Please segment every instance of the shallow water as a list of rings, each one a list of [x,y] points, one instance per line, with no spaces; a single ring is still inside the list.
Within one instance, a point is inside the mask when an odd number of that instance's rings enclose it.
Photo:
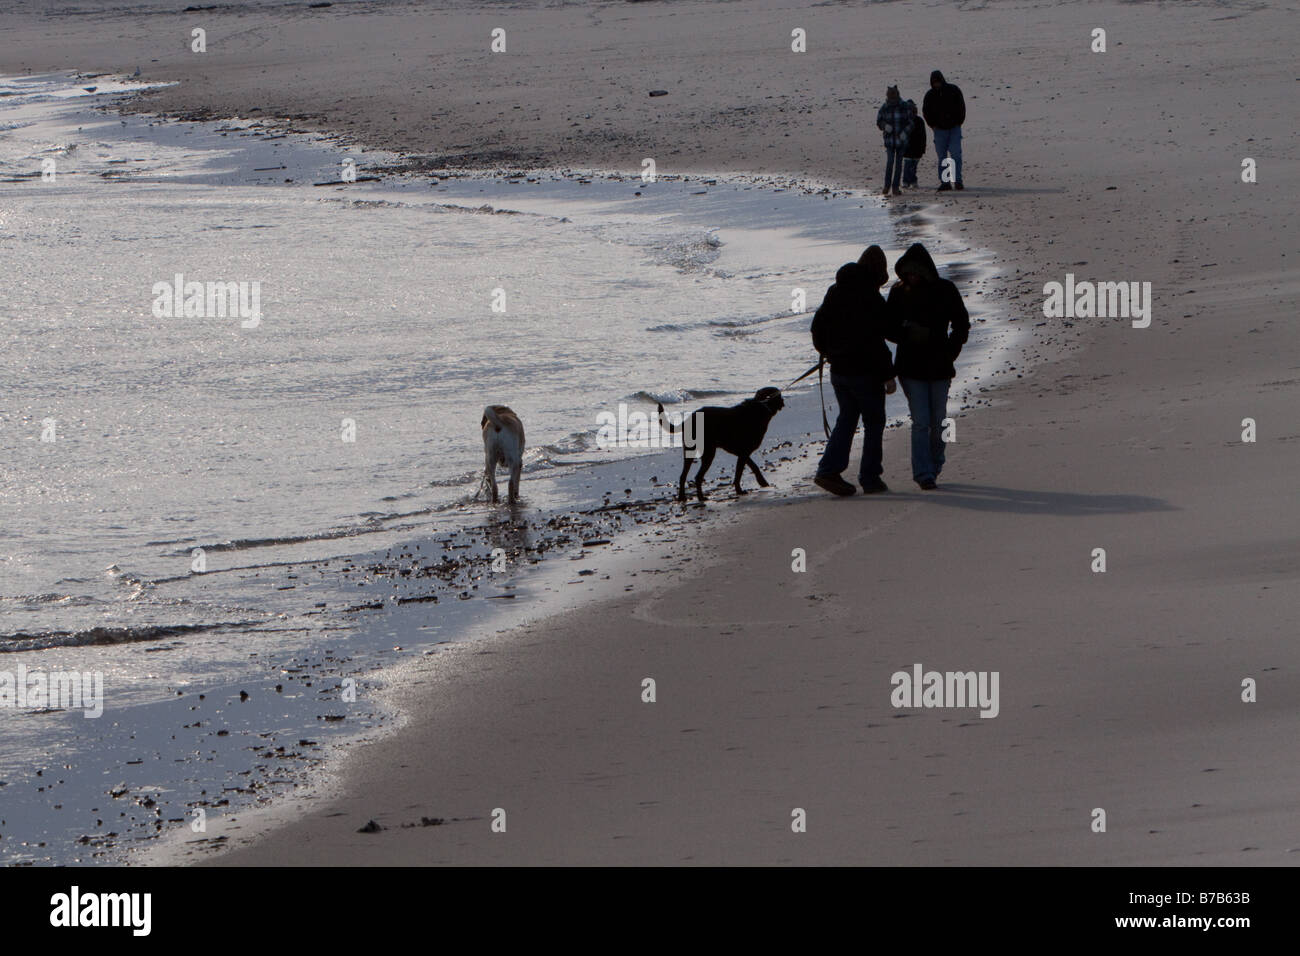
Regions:
[[[597,414],[620,404],[709,396],[722,402],[792,378],[809,360],[808,315],[791,313],[792,288],[806,288],[807,308],[815,308],[834,268],[870,241],[892,245],[893,224],[876,206],[736,184],[544,181],[309,185],[340,177],[341,152],[299,136],[272,140],[230,127],[154,123],[91,111],[80,81],[54,78],[0,84],[1,178],[21,177],[54,160],[56,181],[4,182],[0,245],[7,267],[0,416],[0,646],[152,638],[151,628],[262,623],[282,609],[248,605],[227,569],[377,546],[347,538],[439,524],[439,511],[474,494],[482,464],[477,423],[485,403],[510,403],[527,423],[529,472],[632,451],[596,449]],[[259,283],[261,324],[246,329],[238,318],[156,317],[154,286],[181,281]],[[207,578],[192,573],[194,548],[203,548]],[[493,311],[495,289],[504,290],[504,311]],[[364,177],[369,158],[353,152]]]

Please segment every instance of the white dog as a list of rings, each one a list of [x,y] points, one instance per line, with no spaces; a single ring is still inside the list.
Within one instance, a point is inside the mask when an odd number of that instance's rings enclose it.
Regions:
[[[518,500],[520,478],[525,441],[524,429],[519,418],[507,405],[489,405],[484,410],[481,426],[484,445],[486,479],[491,490],[492,502],[498,502],[498,491],[495,474],[498,463],[509,468],[508,501],[513,504]]]

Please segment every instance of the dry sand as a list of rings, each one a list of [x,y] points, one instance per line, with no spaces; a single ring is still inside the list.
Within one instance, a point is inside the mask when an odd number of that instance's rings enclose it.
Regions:
[[[670,584],[437,654],[407,697],[412,716],[403,731],[351,754],[339,791],[251,846],[222,857],[228,863],[1145,863],[1299,863],[1300,699],[1297,369],[1296,333],[1296,5],[1289,3],[1151,3],[823,4],[795,10],[764,0],[463,9],[381,3],[198,14],[163,13],[9,18],[0,70],[102,69],[184,81],[141,106],[196,115],[288,116],[441,164],[603,167],[638,172],[642,156],[656,157],[660,171],[752,171],[858,187],[877,182],[883,157],[871,119],[888,82],[919,101],[929,70],[939,66],[967,95],[965,192],[935,200],[962,235],[1002,253],[1005,308],[1036,324],[1044,363],[997,393],[997,407],[960,418],[941,492],[914,491],[902,432],[886,444],[887,497],[833,500],[807,485],[755,506],[753,518],[680,554]],[[1150,329],[1121,319],[1044,320],[1042,286],[1069,273],[1085,279],[1151,281],[1156,301]],[[929,669],[999,671],[1001,714],[892,708],[890,675],[919,661]],[[208,28],[208,54],[185,52],[191,26]],[[507,27],[508,54],[486,54],[493,26]],[[789,53],[792,28],[808,30],[808,53]],[[1108,53],[1089,51],[1091,29],[1107,29]],[[1258,160],[1258,184],[1240,181],[1242,158]],[[1093,548],[1107,549],[1107,573],[1090,571]],[[657,703],[641,702],[642,678],[657,681]],[[1258,681],[1258,703],[1241,702],[1245,677]],[[791,832],[792,809],[807,810],[807,833]],[[490,831],[493,808],[506,809],[507,833]],[[795,547],[807,549],[807,573],[790,571]],[[1091,832],[1092,809],[1106,809],[1107,833]],[[1258,442],[1240,441],[1245,417],[1258,422]],[[922,164],[922,183],[935,180],[932,150]],[[426,816],[457,822],[402,829]],[[356,833],[371,818],[388,829]]]

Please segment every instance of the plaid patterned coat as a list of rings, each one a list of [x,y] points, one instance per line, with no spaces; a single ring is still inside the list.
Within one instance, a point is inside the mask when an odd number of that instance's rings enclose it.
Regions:
[[[915,113],[915,106],[911,102],[900,99],[886,102],[880,107],[877,117],[877,127],[882,131],[885,148],[905,148]]]

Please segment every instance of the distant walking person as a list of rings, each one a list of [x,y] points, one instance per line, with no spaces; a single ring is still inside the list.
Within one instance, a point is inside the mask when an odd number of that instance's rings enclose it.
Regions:
[[[887,99],[877,113],[877,127],[882,131],[887,158],[885,180],[882,195],[901,195],[900,182],[902,172],[903,156],[911,126],[912,109],[902,100],[897,86],[890,86],[887,90]]]
[[[912,115],[912,120],[909,134],[904,152],[902,183],[904,188],[918,186],[917,167],[919,159],[924,156],[927,141],[926,132],[926,125],[923,119],[919,114],[913,101],[909,99],[905,104],[910,108]]]
[[[940,180],[939,191],[951,190],[952,183],[944,179],[944,160],[950,155],[955,165],[955,185],[957,190],[964,189],[962,174],[962,127],[966,114],[964,98],[960,88],[945,81],[943,74],[938,70],[934,70],[930,77],[931,88],[924,97],[922,110],[925,121],[934,131],[934,144],[938,162]]]
[[[911,421],[911,460],[914,479],[923,490],[932,490],[945,463],[943,428],[950,385],[955,373],[954,361],[968,338],[971,323],[960,293],[951,281],[940,278],[931,256],[921,244],[915,243],[900,258],[894,267],[900,281],[890,289],[887,305],[886,337],[898,344],[895,369],[908,402]]]
[[[895,391],[892,357],[884,337],[887,330],[886,302],[877,290],[888,280],[888,265],[883,251],[877,245],[866,249],[858,262],[842,266],[813,319],[812,332],[815,349],[831,363],[831,381],[839,411],[825,451],[819,463],[814,481],[819,487],[843,497],[855,494],[855,488],[840,475],[848,466],[852,442],[859,418],[865,428],[858,478],[864,494],[889,491],[882,478],[882,442],[885,423],[885,395]]]

